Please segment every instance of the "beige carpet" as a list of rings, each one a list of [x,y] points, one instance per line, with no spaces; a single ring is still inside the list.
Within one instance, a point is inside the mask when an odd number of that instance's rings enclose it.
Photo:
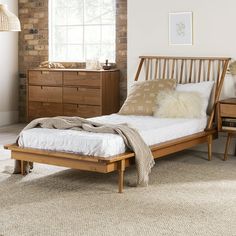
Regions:
[[[1,152],[0,161],[0,235],[8,236],[21,235],[53,235],[57,236],[64,235],[144,235],[174,235],[189,236],[194,235],[221,236],[236,235],[236,157],[232,157],[226,162],[221,161],[219,156],[215,156],[212,162],[205,161],[206,153],[186,152],[158,161],[152,172],[149,188],[134,188],[126,186],[124,194],[117,194],[117,177],[116,173],[104,175],[41,165],[36,165],[34,172],[23,178],[19,175],[11,175],[13,163],[8,157],[8,153]],[[135,178],[135,168],[126,171],[126,180],[131,180]]]

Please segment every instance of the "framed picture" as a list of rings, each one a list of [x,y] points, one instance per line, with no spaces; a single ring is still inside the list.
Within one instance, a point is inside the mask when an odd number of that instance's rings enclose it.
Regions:
[[[169,44],[172,45],[193,45],[193,19],[193,13],[191,12],[179,12],[175,13],[169,13]]]

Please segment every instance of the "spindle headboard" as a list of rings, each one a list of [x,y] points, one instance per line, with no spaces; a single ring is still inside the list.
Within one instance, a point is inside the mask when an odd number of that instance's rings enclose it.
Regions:
[[[182,57],[160,56],[140,56],[140,61],[137,72],[134,80],[138,82],[142,69],[144,73],[145,80],[160,79],[176,79],[177,83],[183,84],[188,83],[196,83],[206,81],[215,81],[215,91],[214,102],[212,110],[208,124],[208,128],[212,128],[215,111],[215,105],[219,99],[228,65],[231,58],[223,57]]]

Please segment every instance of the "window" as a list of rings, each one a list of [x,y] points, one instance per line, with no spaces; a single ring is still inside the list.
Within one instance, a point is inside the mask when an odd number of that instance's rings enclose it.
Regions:
[[[97,59],[104,62],[107,58],[110,62],[115,62],[115,39],[116,33],[115,20],[116,16],[115,5],[116,0],[50,0],[49,9],[49,60],[54,61],[62,61],[73,62],[78,61],[80,62],[93,59]]]

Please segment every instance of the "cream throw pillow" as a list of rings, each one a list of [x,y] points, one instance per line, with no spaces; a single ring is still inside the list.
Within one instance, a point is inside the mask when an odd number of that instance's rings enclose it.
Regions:
[[[161,79],[157,80],[153,80],[141,82],[135,82],[131,88],[131,91],[128,96],[125,102],[121,108],[119,112],[119,114],[126,115],[152,115],[156,108],[156,98],[159,92],[161,91],[165,91],[174,90],[176,85],[176,81],[173,79]]]
[[[203,100],[200,94],[196,92],[180,92],[176,91],[172,93],[166,92],[168,93],[161,93],[157,98],[158,107],[154,114],[154,116],[162,118],[198,118],[202,117],[205,113],[203,107]]]
[[[214,92],[213,88],[214,86],[214,81],[203,81],[205,82],[196,83],[178,84],[176,87],[176,91],[194,92],[198,92],[202,98],[203,100],[203,109],[205,113],[207,112],[207,108],[209,108],[208,110],[209,115],[213,106],[214,100]],[[212,91],[213,89],[213,92]]]

